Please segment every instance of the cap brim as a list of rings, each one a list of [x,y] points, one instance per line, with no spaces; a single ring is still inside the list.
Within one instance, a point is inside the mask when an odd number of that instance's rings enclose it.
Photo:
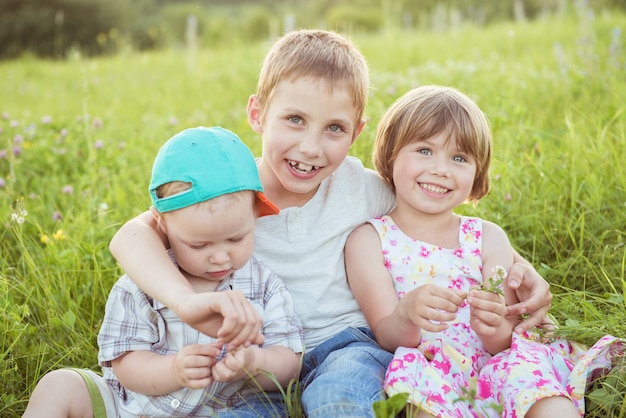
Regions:
[[[262,192],[256,192],[257,208],[257,217],[261,217],[271,215],[275,215],[280,213],[280,209],[273,204]]]

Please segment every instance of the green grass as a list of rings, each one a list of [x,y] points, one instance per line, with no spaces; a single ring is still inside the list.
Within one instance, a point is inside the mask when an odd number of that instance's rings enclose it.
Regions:
[[[268,43],[260,43],[228,48],[207,45],[194,54],[175,50],[86,60],[76,56],[63,62],[48,62],[30,58],[0,63],[0,151],[0,224],[0,416],[19,417],[37,380],[47,371],[64,366],[97,368],[96,338],[108,291],[121,272],[106,248],[111,237],[124,221],[148,208],[147,186],[152,161],[160,144],[185,127],[219,124],[236,131],[258,156],[261,142],[246,123],[245,108],[248,95],[254,92],[257,73]],[[475,208],[467,207],[462,210],[502,224],[518,251],[534,264],[551,285],[555,297],[552,311],[567,337],[589,344],[606,333],[625,337],[626,193],[626,58],[623,33],[620,46],[611,35],[615,27],[626,27],[624,14],[603,14],[583,20],[575,15],[522,24],[504,24],[481,28],[468,26],[445,32],[393,32],[352,36],[370,63],[373,89],[367,111],[368,125],[351,151],[368,164],[375,126],[382,111],[410,87],[431,83],[455,86],[475,98],[493,124],[495,143],[492,192]],[[587,417],[626,416],[625,381],[619,374],[595,386]],[[11,219],[26,210],[23,224]]]

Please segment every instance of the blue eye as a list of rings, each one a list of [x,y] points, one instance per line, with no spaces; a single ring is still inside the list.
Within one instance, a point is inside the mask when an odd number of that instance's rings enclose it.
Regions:
[[[288,119],[289,121],[296,124],[300,124],[302,122],[302,118],[300,116],[292,115],[288,117]]]
[[[332,124],[329,128],[330,131],[336,133],[343,132],[345,131],[341,125],[335,124],[333,126]]]

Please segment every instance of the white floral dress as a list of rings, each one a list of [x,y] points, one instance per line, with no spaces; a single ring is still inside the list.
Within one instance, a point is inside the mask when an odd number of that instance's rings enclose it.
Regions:
[[[511,348],[492,357],[484,348],[479,338],[469,325],[469,306],[465,302],[459,309],[456,320],[446,330],[436,333],[423,331],[419,347],[398,347],[386,373],[385,390],[389,396],[399,393],[409,393],[409,402],[438,417],[522,417],[537,400],[553,396],[569,397],[584,416],[584,392],[592,372],[610,367],[612,355],[623,350],[623,341],[611,336],[605,336],[589,349],[579,344],[560,339],[546,344],[538,342],[538,333],[513,334]],[[401,231],[389,216],[369,220],[380,235],[385,263],[399,298],[417,287],[427,283],[467,291],[472,286],[482,282],[482,219],[461,216],[459,235],[460,248],[446,249],[410,238]]]

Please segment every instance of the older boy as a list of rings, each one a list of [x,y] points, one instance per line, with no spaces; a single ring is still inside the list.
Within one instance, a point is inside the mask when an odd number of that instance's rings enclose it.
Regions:
[[[382,383],[391,354],[378,346],[348,286],[344,264],[343,247],[350,232],[371,217],[387,213],[394,207],[393,194],[376,173],[363,167],[358,159],[346,155],[366,123],[363,118],[369,87],[368,68],[362,55],[349,40],[335,33],[321,30],[300,30],[283,36],[267,54],[260,73],[257,92],[248,100],[248,120],[253,130],[263,137],[262,155],[258,162],[259,172],[266,193],[281,210],[279,215],[262,218],[257,225],[255,254],[284,279],[296,303],[296,311],[304,326],[306,349],[301,374],[303,407],[307,417],[373,417],[372,402],[383,398]],[[230,341],[230,347],[249,343],[256,338],[257,325],[240,320],[217,305],[208,306],[203,295],[196,295],[158,253],[163,253],[163,243],[151,218],[146,213],[127,223],[115,236],[109,247],[115,257],[142,289],[162,300],[190,324],[212,335],[218,335]],[[510,275],[524,286],[518,296],[525,303],[520,306],[534,313],[526,327],[544,317],[551,300],[548,284],[528,265],[518,263]],[[204,320],[221,315],[225,321],[220,328]]]

